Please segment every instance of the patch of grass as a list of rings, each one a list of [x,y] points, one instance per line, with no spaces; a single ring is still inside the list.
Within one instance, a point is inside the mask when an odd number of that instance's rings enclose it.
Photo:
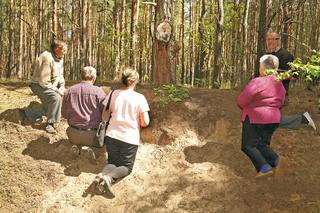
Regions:
[[[188,88],[174,85],[172,84],[167,84],[169,85],[164,85],[153,89],[156,96],[158,96],[160,99],[159,104],[158,102],[160,108],[161,106],[162,108],[173,102],[180,102],[186,99],[187,98],[189,98]]]

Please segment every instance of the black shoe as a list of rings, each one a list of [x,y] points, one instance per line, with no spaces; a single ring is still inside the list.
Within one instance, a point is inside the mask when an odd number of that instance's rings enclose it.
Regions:
[[[24,109],[18,109],[18,115],[19,113],[18,118],[18,122],[23,125],[26,123],[27,117],[25,112]]]

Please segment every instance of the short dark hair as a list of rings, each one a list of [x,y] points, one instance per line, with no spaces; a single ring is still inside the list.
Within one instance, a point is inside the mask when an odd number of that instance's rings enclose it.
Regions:
[[[53,50],[57,48],[67,48],[67,46],[66,42],[65,42],[61,40],[54,40],[51,44],[51,50]]]

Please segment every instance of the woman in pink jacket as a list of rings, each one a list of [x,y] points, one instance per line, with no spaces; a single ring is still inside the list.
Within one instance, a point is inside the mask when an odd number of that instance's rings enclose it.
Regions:
[[[271,149],[270,145],[271,137],[278,126],[280,122],[280,109],[284,102],[285,98],[285,90],[281,82],[276,80],[274,75],[267,75],[266,72],[269,69],[278,69],[279,61],[277,57],[272,55],[265,55],[260,58],[260,77],[251,80],[244,90],[237,99],[237,103],[243,109],[242,116],[243,125],[242,134],[242,141],[241,148],[244,153],[249,157],[256,169],[257,173],[256,177],[260,177],[272,173],[272,169],[278,165],[279,161],[279,156]]]

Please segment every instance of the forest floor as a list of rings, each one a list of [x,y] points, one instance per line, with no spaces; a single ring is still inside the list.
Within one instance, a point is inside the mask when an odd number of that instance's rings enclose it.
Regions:
[[[231,213],[266,212],[320,212],[320,163],[319,159],[320,147],[320,135],[309,127],[299,130],[277,129],[272,140],[272,146],[283,159],[284,169],[282,174],[255,180],[255,171],[249,160],[240,150],[241,132],[241,112],[234,101],[241,90],[224,90],[190,89],[190,98],[162,109],[157,106],[158,99],[151,88],[144,87],[137,90],[146,96],[151,106],[153,120],[151,126],[142,130],[142,143],[139,148],[134,169],[130,175],[113,186],[116,198],[94,194],[92,184],[94,178],[101,170],[105,163],[105,157],[100,157],[96,163],[90,162],[85,154],[77,158],[72,157],[65,130],[67,126],[65,120],[58,125],[58,134],[52,135],[45,132],[41,122],[31,126],[24,126],[18,123],[18,108],[26,107],[38,100],[31,92],[27,85],[22,83],[2,83],[0,89],[0,212],[152,212],[226,212]],[[297,114],[309,111],[320,129],[320,111],[316,102],[319,97],[319,88],[312,91],[297,87],[291,89],[289,105],[283,108],[284,114]],[[108,85],[104,85],[104,89],[108,90]]]

